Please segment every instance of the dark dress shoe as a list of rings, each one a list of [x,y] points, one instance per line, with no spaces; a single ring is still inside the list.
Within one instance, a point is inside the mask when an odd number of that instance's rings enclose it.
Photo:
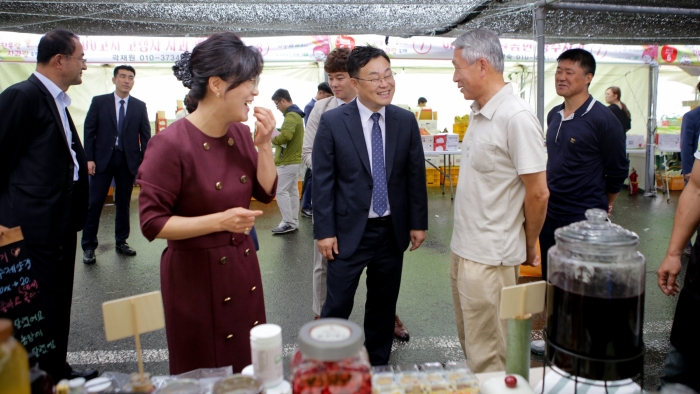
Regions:
[[[96,257],[94,251],[95,250],[85,250],[83,254],[83,263],[88,265],[95,264],[96,262]]]
[[[314,320],[319,320],[320,319],[320,315],[315,315]]]
[[[84,370],[80,370],[72,369],[71,371],[68,379],[72,379],[79,378],[81,377],[87,379],[85,380],[90,380],[95,378],[98,377],[99,373],[97,370],[88,368]]]
[[[116,252],[127,256],[134,256],[137,254],[135,250],[130,247],[127,243],[125,243],[116,246]]]
[[[409,341],[410,338],[409,333],[407,329],[399,318],[398,315],[395,315],[395,322],[394,335],[398,340],[403,341]]]

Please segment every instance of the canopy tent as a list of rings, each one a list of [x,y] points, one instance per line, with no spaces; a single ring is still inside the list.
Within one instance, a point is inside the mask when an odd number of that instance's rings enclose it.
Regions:
[[[315,93],[317,84],[324,80],[322,61],[331,48],[367,43],[381,47],[392,57],[392,65],[397,74],[395,103],[415,106],[419,96],[427,97],[429,106],[438,111],[438,128],[450,130],[454,116],[468,114],[469,108],[452,80],[452,38],[424,37],[392,38],[387,42],[385,37],[370,35],[344,35],[340,36],[295,36],[264,38],[244,38],[245,43],[258,47],[266,61],[256,105],[272,107],[270,97],[277,88],[287,88],[295,102],[302,108]],[[89,62],[82,85],[72,87],[69,92],[73,100],[71,111],[80,131],[92,96],[113,91],[111,75],[114,65],[125,63],[135,65],[137,72],[136,84],[132,93],[146,102],[150,113],[148,118],[155,119],[155,111],[164,110],[168,118],[174,118],[175,100],[182,99],[187,91],[173,76],[170,68],[183,50],[191,50],[202,38],[117,37],[113,36],[80,36]],[[585,45],[596,57],[599,65],[590,92],[601,101],[607,87],[615,85],[622,89],[624,101],[629,107],[634,119],[631,134],[645,134],[648,102],[648,60],[660,57],[661,46],[621,45]],[[36,46],[41,36],[36,34],[0,32],[0,90],[27,77],[34,69]],[[504,76],[525,99],[534,105],[536,91],[533,83],[535,72],[534,41],[503,39],[502,44],[506,59]],[[545,108],[551,108],[562,100],[554,92],[553,77],[556,56],[571,45],[557,43],[546,46],[546,95]],[[663,67],[660,75],[662,80],[686,86],[690,95],[697,78],[678,71],[678,67]],[[678,113],[678,91],[667,94],[663,88],[660,93],[666,94],[669,110],[659,115]],[[680,54],[689,54],[691,63],[700,61],[693,53],[694,47],[674,46]],[[679,65],[681,56],[675,57],[664,64]],[[282,120],[281,113],[274,111],[280,125]]]
[[[218,0],[183,3],[171,0],[112,1],[96,0],[50,2],[23,0],[3,2],[0,21],[0,30],[41,33],[57,27],[69,29],[83,36],[93,34],[156,36],[205,36],[217,31],[230,30],[247,37],[284,36],[299,34],[338,34],[373,33],[388,37],[433,36],[457,36],[466,30],[481,27],[496,31],[504,38],[537,38],[538,77],[536,108],[539,118],[543,119],[545,104],[545,42],[586,42],[628,44],[700,43],[696,28],[700,19],[700,13],[695,0],[608,0],[604,4],[597,0],[435,0],[428,2],[413,0],[379,0],[369,3],[348,0]],[[649,89],[647,139],[651,140],[656,129],[655,116],[658,106],[655,100],[658,88],[655,56],[662,61],[692,63],[697,61],[700,50],[688,46],[689,52],[681,56],[675,46],[650,47],[651,70],[647,85]],[[653,147],[649,146],[647,156],[647,167],[653,168]],[[132,61],[118,55],[114,62]]]
[[[329,34],[373,34],[396,37],[444,35],[457,36],[466,30],[481,27],[489,28],[508,38],[532,39],[534,35],[533,22],[534,0],[375,0],[370,2],[353,0],[202,0],[187,2],[180,0],[111,0],[51,1],[21,0],[4,2],[0,14],[0,30],[33,33],[43,33],[57,27],[65,28],[82,35],[201,36],[224,30],[235,31],[246,37]],[[664,43],[700,44],[700,36],[697,32],[699,17],[567,10],[549,10],[545,34],[549,42]],[[606,0],[605,4],[697,9],[697,0]],[[601,0],[566,0],[559,3],[601,4]]]

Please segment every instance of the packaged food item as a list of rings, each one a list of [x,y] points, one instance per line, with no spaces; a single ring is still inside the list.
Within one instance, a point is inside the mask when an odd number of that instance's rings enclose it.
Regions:
[[[426,383],[426,387],[425,394],[452,394],[452,387],[448,381],[444,379],[439,380],[435,379]]]
[[[240,374],[236,374],[223,379],[216,383],[213,388],[213,394],[259,394],[263,392],[264,386],[262,382],[254,377]]]
[[[308,323],[301,328],[298,338],[299,342],[299,347],[292,358],[290,367],[293,374],[292,390],[294,394],[318,394],[330,392],[336,394],[371,394],[371,381],[370,366],[366,350],[363,345],[364,339],[364,330],[355,323],[342,319],[320,319]]]
[[[404,392],[400,386],[396,384],[393,383],[391,384],[377,386],[373,386],[372,391],[373,394],[404,394]]]
[[[385,365],[387,366],[376,366],[372,367],[372,383],[373,387],[393,384],[395,382],[394,378],[394,374],[393,370],[391,366]]]
[[[159,388],[154,394],[199,394],[201,390],[198,381],[193,379],[178,379],[166,383],[163,387]]]

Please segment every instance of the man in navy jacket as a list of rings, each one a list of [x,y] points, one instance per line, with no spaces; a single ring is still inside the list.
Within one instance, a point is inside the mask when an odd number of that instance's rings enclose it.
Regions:
[[[84,126],[84,142],[88,163],[87,167],[90,178],[90,196],[87,221],[82,235],[83,261],[86,265],[96,263],[95,250],[98,245],[97,236],[101,212],[113,178],[115,182],[114,200],[116,207],[115,232],[116,252],[128,256],[133,256],[137,253],[126,242],[130,233],[129,216],[129,209],[134,180],[151,135],[150,124],[145,103],[129,95],[134,84],[135,70],[132,66],[122,65],[115,68],[113,82],[116,88],[115,92],[94,97],[87,114]]]
[[[312,152],[314,200],[324,202],[314,207],[314,234],[320,253],[328,259],[327,280],[327,296],[320,317],[348,318],[352,310],[355,292],[363,269],[367,267],[367,300],[365,306],[365,345],[373,365],[388,364],[394,335],[396,302],[399,292],[404,252],[410,243],[415,251],[424,240],[427,228],[427,196],[423,150],[417,123],[413,114],[390,104],[395,90],[395,83],[388,56],[382,50],[367,46],[354,47],[347,61],[346,68],[358,93],[357,99],[341,107],[326,112],[321,116]]]
[[[588,87],[595,73],[596,61],[590,52],[580,49],[571,49],[559,55],[555,81],[557,95],[564,97],[564,103],[553,108],[548,115],[546,141],[548,156],[547,177],[550,194],[547,216],[539,239],[541,248],[543,277],[546,278],[547,262],[547,251],[555,244],[554,229],[586,219],[585,213],[587,209],[598,208],[610,212],[628,174],[629,162],[626,157],[626,138],[623,128],[613,113],[589,94]]]

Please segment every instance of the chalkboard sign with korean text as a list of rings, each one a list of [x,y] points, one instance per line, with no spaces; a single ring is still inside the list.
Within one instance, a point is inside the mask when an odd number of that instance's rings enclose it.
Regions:
[[[42,310],[39,296],[40,290],[32,270],[32,263],[27,252],[20,227],[0,231],[0,317],[11,319],[14,325],[16,339],[20,341],[28,352],[30,351],[39,356],[49,353],[55,349],[54,338],[50,338],[47,331],[44,327],[45,321],[45,314]]]

